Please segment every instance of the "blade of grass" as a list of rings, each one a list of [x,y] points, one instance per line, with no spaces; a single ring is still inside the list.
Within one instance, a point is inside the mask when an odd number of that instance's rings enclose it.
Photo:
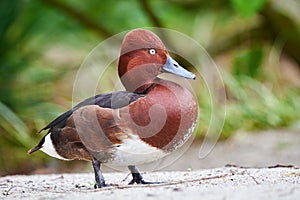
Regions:
[[[28,133],[29,132],[24,122],[18,117],[16,113],[14,113],[11,109],[1,102],[0,103],[0,116],[1,122],[0,126],[4,128],[10,136],[11,138],[16,140],[26,147],[30,146],[31,144],[31,140]]]

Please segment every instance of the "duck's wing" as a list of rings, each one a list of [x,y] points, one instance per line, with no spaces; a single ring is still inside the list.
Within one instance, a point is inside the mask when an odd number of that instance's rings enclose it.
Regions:
[[[119,91],[121,92],[115,92],[111,93],[101,94],[89,98],[78,104],[71,109],[66,112],[62,114],[51,122],[46,126],[39,131],[39,133],[45,130],[49,129],[50,132],[52,128],[57,127],[55,128],[60,128],[64,127],[67,120],[73,113],[75,111],[82,107],[89,105],[96,105],[103,108],[108,108],[115,109],[124,107],[137,100],[138,98],[143,97],[143,95],[124,91]]]
[[[125,91],[120,92],[116,92],[96,95],[87,99],[73,107],[73,108],[62,114],[51,122],[46,126],[39,131],[40,132],[49,129],[47,133],[36,146],[28,151],[29,155],[30,154],[42,148],[45,142],[45,139],[48,134],[52,132],[52,137],[61,137],[56,141],[63,141],[66,139],[69,141],[73,141],[73,143],[77,145],[77,141],[80,141],[78,137],[77,130],[73,127],[68,126],[68,119],[72,125],[73,117],[73,113],[78,110],[91,110],[87,108],[91,106],[95,106],[99,108],[99,110],[103,109],[103,113],[100,115],[106,115],[105,109],[109,108],[112,109],[116,109],[124,107],[144,96],[144,95],[140,94],[127,92]],[[88,127],[88,125],[94,123],[82,121],[81,123],[85,123],[87,124],[82,126]],[[91,130],[86,130],[87,135],[93,135]],[[96,138],[93,143],[98,142],[102,138]],[[103,120],[101,121],[105,122],[108,120]],[[108,118],[107,116],[103,118]],[[88,128],[91,129],[92,126]]]

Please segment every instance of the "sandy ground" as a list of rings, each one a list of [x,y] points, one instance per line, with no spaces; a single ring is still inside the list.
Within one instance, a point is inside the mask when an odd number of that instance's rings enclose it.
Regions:
[[[300,195],[300,170],[295,166],[300,166],[300,136],[299,131],[289,131],[282,130],[278,131],[270,131],[253,134],[239,133],[229,140],[222,142],[216,144],[211,152],[205,157],[200,159],[198,155],[201,143],[195,142],[189,147],[187,151],[180,151],[168,158],[146,166],[141,166],[142,171],[149,171],[144,176],[145,180],[150,181],[162,181],[166,183],[155,185],[140,185],[128,186],[127,184],[130,180],[130,176],[126,178],[128,170],[119,172],[111,172],[113,168],[105,167],[103,169],[105,178],[108,183],[115,184],[114,186],[100,189],[93,189],[94,178],[92,173],[57,174],[43,175],[17,176],[8,176],[0,178],[0,198],[7,199],[84,199],[146,199],[237,199],[299,199]],[[229,163],[237,165],[239,167],[223,167]],[[279,164],[290,167],[279,167],[273,168],[267,166],[274,166]],[[86,171],[91,172],[90,166]],[[159,170],[156,172],[151,172],[151,170]]]
[[[93,174],[89,173],[77,174],[42,175],[20,176],[9,176],[0,178],[1,198],[10,199],[70,199],[74,200],[87,199],[120,199],[124,200],[129,199],[205,199],[274,199],[299,199],[300,195],[300,170],[293,168],[267,168],[259,169],[251,168],[247,169],[230,167],[206,170],[183,172],[157,172],[143,175],[149,181],[164,181],[165,183],[158,185],[139,185],[127,186],[130,177],[124,180],[126,173],[109,173],[105,174],[107,182],[118,185],[97,189],[93,189]]]

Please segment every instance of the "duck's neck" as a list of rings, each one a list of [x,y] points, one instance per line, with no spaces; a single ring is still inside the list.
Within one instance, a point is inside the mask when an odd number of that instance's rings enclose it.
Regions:
[[[121,56],[119,62],[118,68],[118,72],[120,79],[126,90],[130,92],[143,93],[148,90],[148,88],[152,86],[156,82],[158,78],[157,77],[161,72],[161,68],[162,64],[157,63],[153,63],[144,59],[143,59],[139,56],[134,55],[129,56],[126,54],[128,56]],[[145,57],[144,55],[143,58]]]
[[[147,93],[145,92],[151,88],[157,81],[158,83],[159,78],[156,77],[152,71],[146,70],[141,70],[146,68],[142,67],[139,67],[141,68],[133,69],[131,70],[120,77],[122,83],[126,89],[126,91],[138,93]]]
[[[140,94],[144,94],[148,93],[149,89],[150,91],[151,89],[155,84],[155,82],[151,82],[153,83],[149,83],[145,84],[138,88],[134,91],[133,92]]]

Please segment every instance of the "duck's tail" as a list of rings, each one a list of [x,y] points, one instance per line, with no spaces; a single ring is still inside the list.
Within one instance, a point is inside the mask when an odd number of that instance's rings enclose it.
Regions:
[[[31,149],[26,153],[31,154],[38,150],[42,148],[45,141],[45,139],[46,135],[49,135],[47,134],[46,134],[37,145]]]

